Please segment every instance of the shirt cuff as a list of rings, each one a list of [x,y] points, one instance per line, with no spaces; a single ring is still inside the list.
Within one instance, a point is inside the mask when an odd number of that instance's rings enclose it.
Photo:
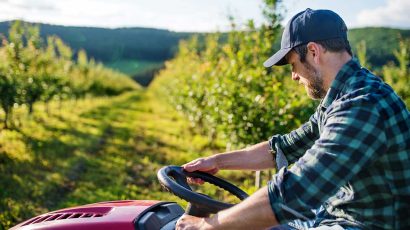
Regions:
[[[273,149],[276,153],[276,160],[275,158],[276,165],[278,170],[289,165],[288,162],[288,161],[284,154],[282,150],[279,146],[279,143],[276,141],[279,139],[277,134],[269,139],[269,144],[272,151]]]

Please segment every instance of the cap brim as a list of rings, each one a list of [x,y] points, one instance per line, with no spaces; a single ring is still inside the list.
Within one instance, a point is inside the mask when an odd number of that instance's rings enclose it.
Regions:
[[[274,65],[279,66],[288,64],[285,58],[286,54],[290,53],[288,52],[293,48],[283,48],[285,49],[281,49],[278,51],[272,56],[263,63],[264,67],[270,67]]]

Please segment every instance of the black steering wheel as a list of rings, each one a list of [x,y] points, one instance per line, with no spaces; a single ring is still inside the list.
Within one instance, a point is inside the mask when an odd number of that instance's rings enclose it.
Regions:
[[[187,210],[187,214],[198,216],[205,216],[233,206],[233,204],[218,201],[207,196],[193,191],[187,182],[187,177],[199,178],[207,182],[217,186],[227,191],[242,200],[248,197],[248,194],[236,186],[224,180],[207,173],[197,171],[193,172],[188,172],[179,166],[165,166],[158,171],[157,176],[161,184],[169,191],[179,197],[191,203]]]

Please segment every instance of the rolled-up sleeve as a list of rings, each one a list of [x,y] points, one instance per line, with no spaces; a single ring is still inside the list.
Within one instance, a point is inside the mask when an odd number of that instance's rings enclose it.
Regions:
[[[273,210],[279,222],[284,223],[291,220],[302,217],[311,218],[312,214],[311,210],[317,208],[333,195],[366,165],[370,163],[380,154],[386,151],[386,136],[380,111],[370,104],[365,101],[357,103],[347,103],[337,104],[328,109],[319,138],[289,170],[282,168],[275,176],[268,186],[269,199]],[[299,154],[291,155],[296,158]],[[297,144],[299,140],[292,142]]]
[[[313,146],[315,140],[319,138],[319,132],[318,128],[317,121],[318,112],[317,112],[311,116],[308,122],[307,122],[297,129],[287,134],[283,135],[276,135],[272,136],[269,140],[270,147],[277,152],[282,152],[288,162],[292,163],[298,160],[307,150]]]

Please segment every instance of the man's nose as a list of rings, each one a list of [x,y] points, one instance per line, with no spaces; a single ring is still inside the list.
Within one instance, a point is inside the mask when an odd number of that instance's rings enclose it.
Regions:
[[[294,72],[292,72],[292,78],[294,81],[298,81],[300,78],[298,74]]]

